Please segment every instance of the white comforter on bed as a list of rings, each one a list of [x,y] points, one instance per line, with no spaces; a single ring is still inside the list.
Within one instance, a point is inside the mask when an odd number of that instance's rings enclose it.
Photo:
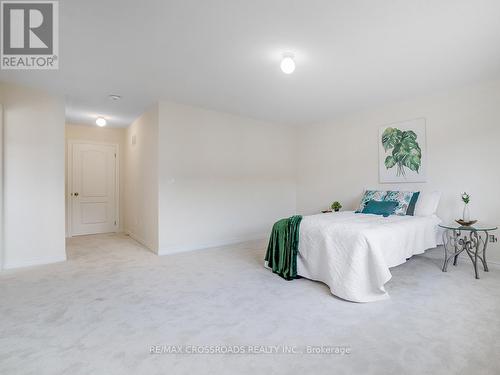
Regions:
[[[422,253],[427,249],[436,247],[441,241],[437,225],[442,221],[434,215],[428,217],[406,216],[390,216],[386,218],[377,215],[357,214],[351,211],[304,216],[300,225],[299,252],[297,262],[297,274],[303,277],[323,282],[329,286],[332,294],[347,300],[357,302],[369,302],[390,298],[383,285],[391,279],[389,268],[402,264],[413,255]]]

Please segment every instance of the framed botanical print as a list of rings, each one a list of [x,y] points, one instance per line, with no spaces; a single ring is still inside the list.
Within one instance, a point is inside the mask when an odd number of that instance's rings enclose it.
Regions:
[[[426,138],[426,122],[424,118],[419,118],[412,120],[404,121],[383,126],[379,130],[379,175],[380,183],[426,182],[426,165],[427,161]]]

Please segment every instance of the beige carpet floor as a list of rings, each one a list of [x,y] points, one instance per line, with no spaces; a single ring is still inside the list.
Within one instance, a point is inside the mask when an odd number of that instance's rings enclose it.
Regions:
[[[491,264],[489,273],[481,272],[481,280],[474,279],[470,261],[464,259],[447,273],[441,273],[442,249],[431,250],[392,270],[393,278],[387,285],[391,300],[367,304],[350,303],[333,297],[325,285],[304,279],[286,282],[262,267],[265,241],[161,257],[154,255],[124,235],[100,235],[74,238],[68,241],[68,262],[1,272],[0,277],[0,374],[356,374],[500,374],[500,267]],[[180,350],[253,350],[255,354],[178,354],[166,353],[173,346],[181,346]],[[320,350],[348,350],[349,354],[307,354],[308,346]],[[153,345],[158,345],[163,354],[150,354]],[[275,347],[278,353],[259,353],[270,349]],[[284,346],[296,353],[282,353]]]

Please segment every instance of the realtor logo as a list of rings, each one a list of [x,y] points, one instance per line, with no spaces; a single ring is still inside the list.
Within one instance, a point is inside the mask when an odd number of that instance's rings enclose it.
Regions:
[[[58,1],[1,1],[1,65],[1,69],[58,69]]]

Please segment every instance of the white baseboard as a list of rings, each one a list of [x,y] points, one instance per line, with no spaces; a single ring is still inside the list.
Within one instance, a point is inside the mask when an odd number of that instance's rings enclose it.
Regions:
[[[131,237],[131,238],[145,247],[149,250],[156,254],[157,254],[157,251],[155,250],[155,246],[153,246],[141,237],[137,235],[133,232],[129,230],[125,230],[124,233]]]
[[[470,259],[468,255],[467,255],[464,250],[459,256],[459,259],[467,261],[470,261]],[[497,261],[488,259],[488,251],[487,253],[487,264],[489,264],[500,265],[500,261]],[[451,255],[451,254],[452,253],[448,254]],[[452,262],[451,260],[450,262]]]
[[[3,268],[4,270],[21,268],[25,267],[29,267],[54,263],[63,262],[67,260],[66,255],[62,255],[60,256],[48,257],[38,258],[34,258],[25,260],[9,262],[10,261],[5,261]]]
[[[263,234],[257,234],[246,236],[236,237],[229,239],[221,240],[208,243],[196,244],[189,245],[183,246],[176,246],[166,247],[158,250],[158,255],[168,255],[185,252],[203,250],[218,247],[232,245],[245,242],[265,239],[268,237],[268,233]]]

